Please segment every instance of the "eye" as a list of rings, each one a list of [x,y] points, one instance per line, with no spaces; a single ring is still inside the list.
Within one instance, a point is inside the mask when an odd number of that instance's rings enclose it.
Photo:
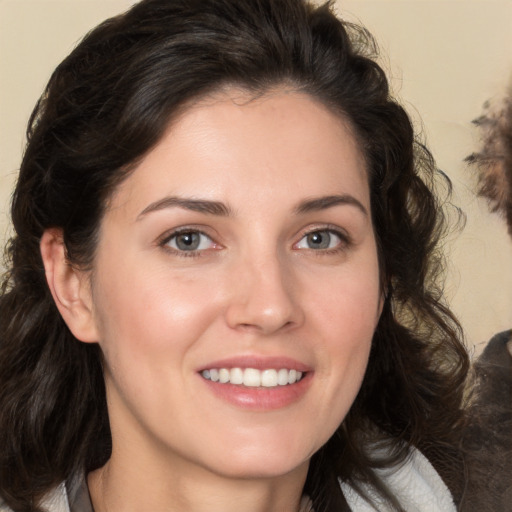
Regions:
[[[202,232],[190,230],[191,231],[182,231],[171,236],[164,242],[164,245],[176,251],[185,252],[194,252],[209,249],[215,247],[215,244],[211,238]]]
[[[296,244],[295,248],[301,249],[326,250],[338,248],[343,242],[341,235],[330,229],[323,229],[314,231],[307,234]]]

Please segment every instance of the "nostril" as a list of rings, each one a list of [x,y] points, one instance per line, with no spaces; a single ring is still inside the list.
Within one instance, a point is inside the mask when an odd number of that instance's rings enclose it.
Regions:
[[[285,330],[293,327],[294,323],[293,321],[287,321],[283,323],[276,322],[272,323],[267,321],[256,321],[253,323],[248,323],[244,322],[231,326],[241,331],[256,332],[264,333],[269,334],[276,332]]]

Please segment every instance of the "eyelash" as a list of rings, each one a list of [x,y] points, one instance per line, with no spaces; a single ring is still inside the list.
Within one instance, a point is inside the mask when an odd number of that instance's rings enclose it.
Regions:
[[[203,256],[203,254],[207,249],[191,250],[189,251],[176,249],[169,246],[169,243],[181,235],[185,235],[187,234],[204,236],[208,238],[214,246],[217,245],[213,239],[206,233],[200,229],[188,226],[188,227],[179,228],[174,230],[170,233],[164,235],[158,243],[160,247],[169,252],[180,257],[198,257]]]
[[[302,233],[299,241],[294,244],[294,249],[304,238],[317,233],[327,233],[330,235],[334,235],[339,238],[340,242],[335,247],[323,249],[303,248],[297,248],[297,250],[306,250],[316,256],[331,255],[337,254],[345,250],[351,246],[353,242],[347,233],[335,227],[327,226],[322,226],[311,229]],[[208,238],[214,246],[218,245],[209,235],[200,229],[192,227],[182,227],[174,230],[170,233],[165,234],[158,243],[160,247],[169,252],[180,257],[202,257],[207,249],[192,250],[188,251],[184,250],[180,250],[169,246],[169,243],[181,235],[187,234],[204,236]]]
[[[353,242],[350,236],[344,231],[335,226],[326,225],[328,226],[315,227],[302,233],[299,241],[294,246],[298,245],[304,238],[317,233],[327,233],[331,235],[334,235],[339,238],[339,242],[335,247],[323,249],[314,249],[310,248],[306,249],[309,253],[313,253],[314,255],[319,257],[327,255],[335,255],[346,250],[352,246]]]

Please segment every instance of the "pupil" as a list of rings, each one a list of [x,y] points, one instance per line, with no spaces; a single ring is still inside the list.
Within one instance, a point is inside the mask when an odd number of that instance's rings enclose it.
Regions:
[[[183,233],[177,237],[176,242],[177,247],[182,250],[194,250],[198,247],[199,243],[199,233]]]
[[[308,243],[310,247],[323,249],[328,248],[330,241],[330,237],[328,233],[321,233],[317,232],[315,233],[311,233],[308,237]]]

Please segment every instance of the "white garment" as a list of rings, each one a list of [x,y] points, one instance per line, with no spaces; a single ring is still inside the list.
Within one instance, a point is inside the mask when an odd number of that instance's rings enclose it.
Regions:
[[[427,459],[417,449],[411,448],[409,457],[400,466],[387,469],[375,470],[375,472],[387,486],[393,495],[407,512],[455,512],[456,510],[451,494],[439,475]],[[384,512],[388,510],[374,490],[368,486],[362,486],[364,490],[378,507],[372,506],[351,487],[345,483],[341,483],[343,494],[353,512]]]
[[[69,504],[68,499],[66,487],[64,483],[62,483],[52,492],[47,494],[45,498],[41,504],[44,509],[48,510],[48,512],[70,512]]]

